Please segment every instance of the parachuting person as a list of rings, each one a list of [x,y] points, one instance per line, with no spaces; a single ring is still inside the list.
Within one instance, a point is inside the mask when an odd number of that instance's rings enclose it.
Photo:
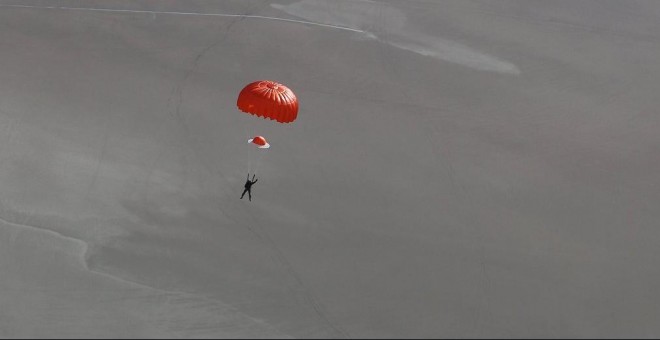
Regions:
[[[277,82],[266,80],[259,80],[246,85],[239,94],[237,101],[237,106],[239,110],[252,116],[258,117],[275,121],[281,124],[291,123],[296,120],[298,112],[298,101],[296,95],[286,86]],[[257,145],[261,149],[269,149],[269,145],[262,136],[257,136],[247,142]],[[245,189],[241,198],[248,192],[251,201],[250,187],[257,181],[252,182],[249,178],[250,168],[248,164],[248,180],[245,185]]]
[[[250,202],[251,200],[251,187],[259,180],[254,178],[257,175],[253,174],[252,180],[250,180],[250,177],[248,172],[247,179],[247,180],[244,186],[245,189],[244,190],[242,194],[240,199],[242,199],[244,197],[245,193],[248,193]]]
[[[248,143],[256,145],[260,149],[269,149],[270,145],[267,141],[263,136],[257,136],[250,139],[249,138]],[[251,181],[248,173],[246,182],[244,186],[244,190],[241,196],[241,200],[244,197],[245,193],[248,193],[250,202],[251,200],[251,186],[256,183],[259,179],[255,180],[256,173],[255,175],[254,173]]]

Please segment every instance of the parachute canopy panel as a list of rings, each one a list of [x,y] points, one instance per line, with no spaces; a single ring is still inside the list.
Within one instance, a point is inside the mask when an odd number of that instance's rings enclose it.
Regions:
[[[293,92],[286,86],[276,82],[267,80],[260,80],[249,84],[243,88],[238,97],[237,104],[239,110],[252,115],[269,119],[274,120],[280,123],[289,123],[296,120],[298,111],[298,103],[297,98]]]

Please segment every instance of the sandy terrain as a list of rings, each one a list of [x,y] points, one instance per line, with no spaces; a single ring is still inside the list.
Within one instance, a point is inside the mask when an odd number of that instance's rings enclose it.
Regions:
[[[660,1],[310,1],[95,0],[81,1],[4,1],[0,1],[0,328],[0,337],[333,337],[660,337],[660,209]],[[277,79],[293,89],[301,102],[299,120],[286,126],[251,118],[236,111],[236,96],[245,84],[258,79]],[[261,161],[251,203],[239,199],[249,162],[245,140],[253,133],[264,134],[273,146]]]

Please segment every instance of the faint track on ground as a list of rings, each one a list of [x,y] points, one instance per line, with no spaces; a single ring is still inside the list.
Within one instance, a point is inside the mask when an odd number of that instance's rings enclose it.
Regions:
[[[276,261],[294,281],[293,287],[289,286],[289,290],[293,296],[301,295],[305,302],[312,308],[319,319],[325,324],[335,333],[342,338],[350,339],[351,337],[349,333],[329,318],[323,306],[309,289],[300,275],[296,271],[291,263],[273,239],[265,232],[260,232],[254,224],[259,224],[252,215],[245,214],[252,218],[253,222],[242,221],[228,214],[225,210],[220,209],[224,216],[233,221],[238,225],[242,225],[264,245],[271,249],[274,255]]]
[[[238,225],[243,225],[258,239],[264,244],[271,249],[277,261],[286,272],[295,282],[295,288],[289,288],[295,294],[301,294],[306,303],[311,307],[319,318],[324,323],[337,334],[343,338],[351,338],[347,332],[330,320],[324,308],[318,300],[306,286],[300,275],[296,272],[293,266],[278,246],[267,234],[260,232],[251,224],[247,222],[242,222],[236,219],[230,217],[223,211],[224,215],[232,219]],[[176,96],[177,98],[173,113],[174,118],[183,126],[187,141],[193,143],[198,142],[191,137],[190,130],[185,118],[181,113],[181,108],[184,100],[185,88],[191,76],[198,69],[200,61],[210,51],[226,40],[229,35],[231,28],[236,24],[241,22],[251,16],[248,14],[259,10],[256,6],[247,11],[244,15],[237,16],[227,25],[223,29],[224,34],[219,38],[200,51],[193,60],[192,65],[185,73],[181,80],[173,89],[168,100],[168,108],[172,106],[172,98]],[[197,152],[198,148],[194,145],[191,146],[198,158],[209,171],[212,171],[212,167],[204,162],[204,157]]]
[[[220,17],[230,17],[246,19],[257,19],[295,23],[328,28],[349,31],[359,33],[367,33],[361,30],[348,27],[302,20],[298,20],[275,17],[241,14],[208,13],[194,12],[157,11],[120,9],[100,8],[73,7],[55,6],[42,6],[20,5],[14,5],[0,4],[0,8],[14,8],[31,9],[54,10],[83,11],[99,12],[120,13],[146,14],[155,15],[159,14],[164,15],[195,16]]]
[[[477,207],[467,187],[457,179],[457,173],[453,163],[450,147],[442,148],[437,145],[437,141],[442,141],[444,137],[431,119],[425,114],[418,115],[424,124],[422,130],[425,134],[431,149],[439,164],[443,164],[455,196],[464,206]],[[493,319],[489,295],[492,289],[492,280],[488,272],[486,260],[484,235],[480,228],[481,223],[470,214],[460,213],[472,227],[478,244],[478,263],[481,276],[482,302],[474,316],[474,321],[478,336],[482,335],[484,320],[484,313]],[[374,32],[385,44],[388,40],[387,31],[380,29],[389,22],[381,3],[379,10],[374,20]],[[383,62],[387,64],[398,79],[403,79],[394,60],[384,44],[381,50]],[[405,103],[396,104],[435,110],[447,110],[440,108],[433,108],[416,105],[410,94],[403,87],[400,92],[404,97]],[[442,143],[442,145],[449,145],[449,143]]]
[[[261,326],[270,331],[274,330],[279,332],[278,328],[260,319],[256,318],[244,313],[234,306],[212,297],[178,290],[171,290],[155,287],[139,281],[127,279],[116,275],[92,268],[88,265],[88,256],[91,248],[89,242],[77,237],[36,224],[28,224],[28,220],[33,215],[28,215],[20,222],[14,220],[0,215],[0,229],[3,224],[23,230],[31,230],[47,234],[67,240],[80,246],[80,252],[79,257],[81,269],[95,275],[140,289],[147,289],[151,294],[145,296],[160,297],[166,299],[165,305],[171,305],[170,299],[190,300],[216,307],[216,309],[223,310]],[[8,209],[0,203],[0,212],[4,213]],[[82,291],[79,288],[67,292],[78,293]],[[281,332],[277,335],[284,337],[289,335]],[[38,292],[49,292],[46,288]],[[116,297],[112,297],[112,301],[118,301]],[[88,291],[97,291],[91,287]],[[13,239],[19,234],[12,234]],[[37,243],[43,240],[38,238]],[[58,289],[57,292],[60,293],[63,291]],[[97,302],[102,302],[102,300],[97,300]],[[32,290],[34,293],[38,290]]]

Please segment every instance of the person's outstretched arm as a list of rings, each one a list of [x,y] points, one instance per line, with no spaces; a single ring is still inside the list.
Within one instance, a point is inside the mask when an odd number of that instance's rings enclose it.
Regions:
[[[256,180],[253,180],[252,184],[253,182],[253,184],[257,182],[258,180],[257,178]]]
[[[247,180],[249,180],[249,172],[247,175]]]

